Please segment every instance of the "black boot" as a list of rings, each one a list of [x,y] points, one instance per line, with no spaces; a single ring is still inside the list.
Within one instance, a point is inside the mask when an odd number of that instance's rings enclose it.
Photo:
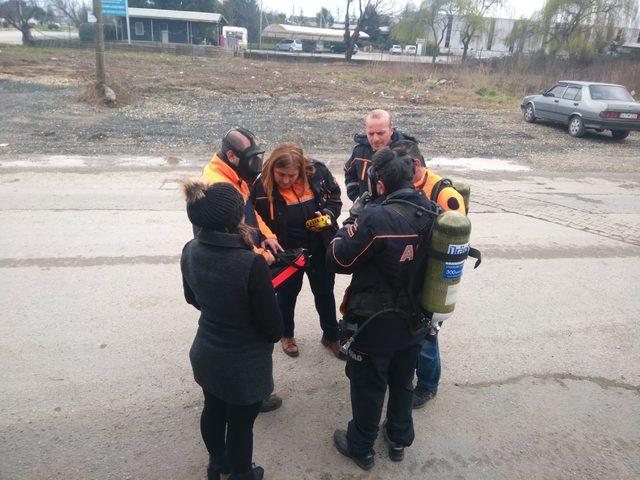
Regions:
[[[391,460],[395,462],[399,462],[403,460],[404,456],[404,446],[391,441],[388,436],[386,425],[386,421],[382,425],[383,435],[384,439],[388,446],[388,453]]]
[[[264,400],[263,399],[260,411],[263,413],[272,411],[278,409],[282,404],[282,399],[276,395],[272,394]]]
[[[240,474],[232,474],[229,478],[229,480],[262,480],[264,476],[264,469],[259,466],[255,466],[255,464],[252,464],[252,468],[248,472]]]
[[[216,461],[210,454],[209,459],[209,464],[207,470],[207,480],[220,480],[220,474],[226,474],[230,473],[230,468],[228,462],[226,458]]]
[[[365,455],[357,456],[351,453],[348,445],[347,432],[344,430],[339,429],[334,432],[333,441],[336,448],[341,454],[351,459],[361,468],[365,470],[369,470],[373,467],[375,462],[374,457],[375,452],[372,451]]]
[[[412,409],[417,409],[422,408],[425,404],[436,396],[437,391],[433,391],[429,390],[422,386],[419,385],[415,387],[413,392],[412,405]]]

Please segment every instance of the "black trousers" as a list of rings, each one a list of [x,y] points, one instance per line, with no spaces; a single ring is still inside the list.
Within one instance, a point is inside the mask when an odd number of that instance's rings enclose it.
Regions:
[[[350,451],[356,455],[365,455],[372,451],[378,432],[387,385],[389,390],[386,418],[387,435],[392,442],[405,446],[410,446],[414,439],[414,432],[412,416],[412,385],[415,366],[420,349],[420,343],[390,352],[378,352],[366,354],[350,348],[345,370],[350,382],[351,403],[353,419],[348,423],[347,438]]]
[[[326,340],[331,341],[338,340],[339,336],[334,291],[335,274],[328,271],[325,265],[325,249],[312,255],[309,268],[306,272],[314,298],[315,306],[320,318],[320,325]],[[294,337],[294,314],[297,297],[302,287],[304,274],[302,270],[297,272],[282,285],[278,289],[276,297],[283,321],[283,337]]]
[[[253,426],[260,409],[261,402],[244,406],[229,404],[204,390],[204,406],[201,418],[201,432],[204,442],[213,462],[220,466],[230,466],[232,473],[239,474],[246,473],[251,469],[253,444]]]

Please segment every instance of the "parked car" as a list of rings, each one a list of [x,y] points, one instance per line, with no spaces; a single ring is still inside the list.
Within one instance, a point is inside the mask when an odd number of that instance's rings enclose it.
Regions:
[[[559,82],[550,89],[539,94],[524,97],[521,106],[525,121],[532,123],[539,119],[561,123],[567,125],[569,134],[575,137],[582,137],[587,129],[592,129],[599,132],[610,129],[614,139],[625,139],[632,130],[640,131],[640,105],[623,85],[564,80]]]
[[[285,40],[280,40],[276,45],[275,49],[278,51],[285,51],[292,52],[296,51],[301,53],[303,50],[302,41],[295,39],[287,39]]]
[[[400,45],[391,45],[393,46],[389,49],[389,53],[393,55],[394,54],[402,54],[402,46]]]
[[[404,54],[407,55],[416,55],[417,49],[416,45],[407,45],[406,47],[405,45]]]
[[[346,50],[346,46],[342,43],[338,43],[330,46],[330,52],[333,53],[343,54]],[[352,54],[355,55],[359,50],[359,46],[355,43],[353,49]]]

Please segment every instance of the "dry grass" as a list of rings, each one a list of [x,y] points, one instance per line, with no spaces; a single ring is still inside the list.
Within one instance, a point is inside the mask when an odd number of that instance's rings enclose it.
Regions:
[[[513,108],[525,94],[535,93],[562,78],[620,83],[640,92],[640,62],[609,58],[589,66],[579,66],[560,60],[524,59],[518,62],[506,61],[469,66],[376,63],[365,65],[300,63],[248,60],[240,58],[204,58],[151,53],[109,51],[106,58],[107,82],[126,105],[141,95],[170,94],[177,91],[201,95],[229,96],[235,98],[279,98],[308,97],[346,102],[352,105],[392,107],[410,103],[483,108]],[[73,50],[14,47],[3,47],[0,63],[0,75],[40,83],[75,83],[80,87],[91,84],[95,59],[91,50]],[[91,102],[95,95],[90,89],[82,98]]]

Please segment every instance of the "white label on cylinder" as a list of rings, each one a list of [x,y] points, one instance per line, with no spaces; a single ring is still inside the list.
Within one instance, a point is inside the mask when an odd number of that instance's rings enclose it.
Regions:
[[[455,304],[457,300],[458,288],[460,284],[459,283],[454,285],[450,285],[447,290],[447,293],[445,301],[445,305],[448,306]]]

